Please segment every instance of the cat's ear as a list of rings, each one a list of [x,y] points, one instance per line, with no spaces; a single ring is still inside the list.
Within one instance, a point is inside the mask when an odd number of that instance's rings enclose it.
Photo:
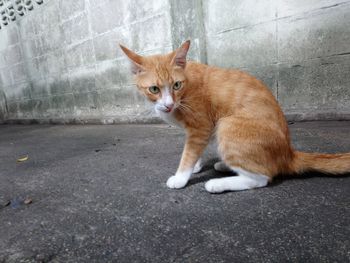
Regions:
[[[119,45],[122,50],[126,55],[131,63],[131,70],[134,75],[135,73],[135,75],[145,71],[145,69],[142,65],[143,57],[130,50],[124,46],[120,44]]]
[[[175,56],[173,57],[172,64],[183,68],[183,70],[186,66],[186,58],[190,45],[190,40],[186,40],[175,52]]]

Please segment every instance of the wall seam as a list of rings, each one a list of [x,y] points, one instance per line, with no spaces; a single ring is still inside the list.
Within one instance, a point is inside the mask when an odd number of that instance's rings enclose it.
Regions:
[[[278,22],[279,24],[278,17],[278,7],[277,5],[275,6],[276,10],[275,16],[276,18],[276,37],[276,59],[277,65],[276,88],[276,98],[279,103],[279,70],[279,39]]]
[[[203,50],[203,63],[206,64],[208,63],[207,52],[207,46],[206,29],[204,19],[204,13],[203,0],[199,0],[199,9],[200,29],[201,29],[200,36],[200,41],[203,42],[203,45],[201,49]]]
[[[168,6],[169,8],[168,13],[169,11],[170,25],[171,41],[172,48],[174,51],[177,47],[175,43],[176,38],[174,34],[175,34],[173,28],[174,30],[174,22],[173,15],[174,17],[173,9],[172,0],[168,0]]]

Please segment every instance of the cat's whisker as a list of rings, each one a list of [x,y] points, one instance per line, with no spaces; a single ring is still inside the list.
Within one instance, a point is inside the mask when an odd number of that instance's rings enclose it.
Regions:
[[[198,112],[194,110],[191,106],[185,103],[181,103],[182,108],[188,113],[189,113],[193,116],[191,117],[194,117],[198,115]]]
[[[179,104],[178,109],[184,113],[184,114],[191,115],[192,118],[193,116],[193,115],[192,111],[182,105],[180,105]]]
[[[182,110],[188,114],[188,113],[192,115],[193,116],[195,115],[194,112],[190,106],[182,103],[180,102],[179,106],[177,107],[181,110],[182,108]]]
[[[182,103],[183,106],[188,108],[190,110],[194,112],[195,112],[193,108],[189,105],[185,103]]]

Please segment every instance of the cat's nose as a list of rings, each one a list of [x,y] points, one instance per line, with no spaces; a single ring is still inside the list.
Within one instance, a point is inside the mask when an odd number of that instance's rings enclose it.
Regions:
[[[174,104],[167,104],[169,105],[165,105],[166,109],[166,112],[171,112],[174,106]]]

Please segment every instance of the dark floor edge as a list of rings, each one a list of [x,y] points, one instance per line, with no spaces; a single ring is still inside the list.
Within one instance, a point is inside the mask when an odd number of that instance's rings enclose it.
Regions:
[[[157,117],[141,118],[120,118],[116,117],[114,118],[55,118],[45,119],[47,118],[39,119],[19,119],[14,119],[0,120],[0,124],[75,124],[79,125],[90,124],[101,124],[105,125],[112,124],[159,124],[164,123],[161,119]],[[350,112],[320,112],[318,113],[289,113],[285,114],[287,121],[291,122],[314,121],[343,121],[350,120]]]
[[[350,112],[317,112],[307,113],[309,112],[303,113],[299,113],[295,112],[297,113],[289,113],[285,114],[286,117],[288,121],[339,121],[343,121],[350,120]]]
[[[120,119],[116,118],[106,119],[99,119],[89,118],[83,119],[69,118],[65,119],[57,118],[50,119],[9,119],[4,121],[0,121],[0,124],[57,124],[61,125],[68,124],[82,125],[89,124],[106,125],[123,124],[159,124],[163,123],[161,119],[157,118],[139,119]]]

